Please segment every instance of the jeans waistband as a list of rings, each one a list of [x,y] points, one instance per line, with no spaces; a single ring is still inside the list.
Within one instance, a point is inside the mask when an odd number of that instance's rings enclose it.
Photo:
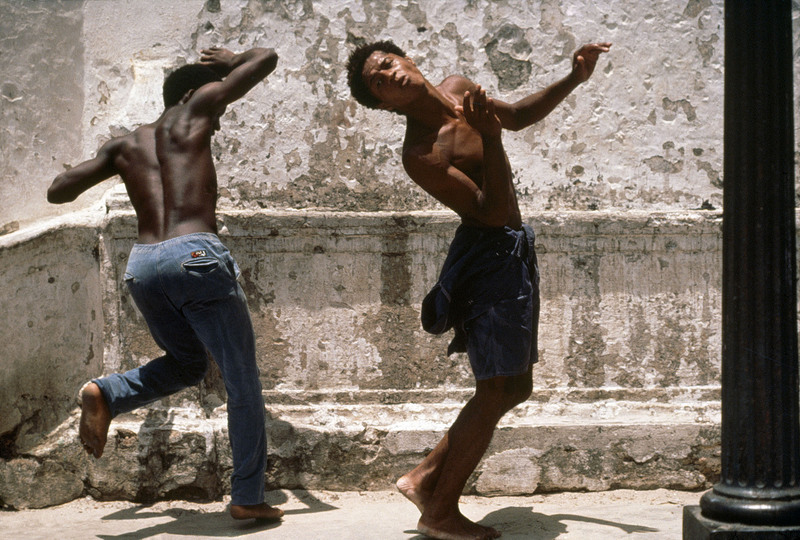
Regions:
[[[194,239],[210,241],[211,242],[221,242],[216,234],[208,232],[197,232],[183,235],[172,238],[159,242],[150,244],[140,243],[135,243],[133,248],[142,251],[150,250],[164,247],[168,247],[174,244],[180,244]]]

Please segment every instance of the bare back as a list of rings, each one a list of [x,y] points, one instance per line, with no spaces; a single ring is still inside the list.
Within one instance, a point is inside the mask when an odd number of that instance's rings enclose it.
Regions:
[[[166,110],[156,122],[138,128],[131,134],[112,142],[113,165],[123,181],[138,218],[139,243],[154,243],[178,236],[196,232],[216,232],[215,210],[217,197],[217,179],[210,148],[210,139],[213,132],[213,120],[207,116],[193,116],[188,105],[180,104]]]
[[[128,135],[113,139],[102,146],[95,157],[59,174],[48,189],[48,202],[59,204],[72,201],[89,188],[117,174],[122,178],[138,218],[138,243],[155,243],[182,235],[199,232],[216,233],[217,178],[210,146],[211,136],[219,127],[219,120],[229,104],[239,99],[274,70],[277,63],[277,55],[272,49],[256,48],[237,54],[225,49],[212,47],[201,51],[201,63],[213,69],[221,78],[187,91],[177,103],[167,108],[155,122],[139,127]]]

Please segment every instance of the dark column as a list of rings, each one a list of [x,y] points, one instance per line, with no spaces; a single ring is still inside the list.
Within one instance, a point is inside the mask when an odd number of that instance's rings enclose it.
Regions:
[[[800,428],[798,379],[795,200],[794,177],[792,27],[790,0],[725,0],[725,60],[722,325],[722,472],[720,482],[700,499],[701,512],[687,507],[684,513],[684,539],[715,538],[800,538]]]

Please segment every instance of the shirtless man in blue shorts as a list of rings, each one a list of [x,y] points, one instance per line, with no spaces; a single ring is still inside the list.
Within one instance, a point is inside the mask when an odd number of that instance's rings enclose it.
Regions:
[[[264,503],[264,477],[266,466],[266,438],[264,405],[256,362],[253,331],[245,296],[237,282],[238,266],[217,236],[216,214],[217,180],[210,142],[228,105],[241,98],[276,68],[277,56],[272,49],[255,48],[237,55],[221,47],[202,50],[200,63],[184,66],[170,74],[163,83],[165,110],[157,120],[102,145],[96,156],[58,175],[46,194],[50,203],[67,203],[96,184],[117,174],[122,178],[138,219],[138,239],[129,257],[125,281],[157,344],[166,354],[124,374],[113,374],[90,381],[80,390],[81,413],[79,436],[86,451],[97,459],[103,454],[111,418],[201,382],[206,372],[209,352],[220,368],[228,395],[227,412],[233,462],[230,514],[237,519],[279,519],[284,512]]]
[[[528,398],[532,390],[532,365],[536,362],[539,295],[533,231],[522,220],[512,182],[511,171],[501,140],[502,129],[521,130],[546,117],[570,92],[591,76],[600,54],[609,51],[610,43],[587,44],[574,53],[571,74],[546,88],[512,104],[489,98],[480,86],[461,76],[449,76],[438,87],[427,81],[409,57],[390,40],[360,46],[348,60],[348,81],[355,100],[368,107],[396,112],[408,120],[402,155],[404,168],[414,182],[462,218],[437,284],[423,302],[422,322],[426,330],[437,334],[454,327],[455,337],[447,351],[466,351],[476,379],[476,390],[442,440],[420,464],[397,481],[397,488],[421,510],[418,530],[436,539],[479,540],[500,537],[498,530],[473,523],[459,512],[458,501],[466,482],[487,449],[497,423],[505,413]]]

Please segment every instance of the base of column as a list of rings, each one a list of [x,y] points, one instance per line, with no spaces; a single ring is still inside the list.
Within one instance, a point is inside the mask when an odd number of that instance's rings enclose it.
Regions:
[[[774,526],[800,526],[800,498],[796,489],[786,491],[784,497],[742,498],[725,494],[724,489],[718,486],[707,492],[701,497],[700,504],[704,516],[717,521]]]
[[[686,506],[683,513],[683,540],[800,540],[800,525],[748,525],[740,523],[727,523],[717,521],[707,518],[702,515],[700,506]]]

